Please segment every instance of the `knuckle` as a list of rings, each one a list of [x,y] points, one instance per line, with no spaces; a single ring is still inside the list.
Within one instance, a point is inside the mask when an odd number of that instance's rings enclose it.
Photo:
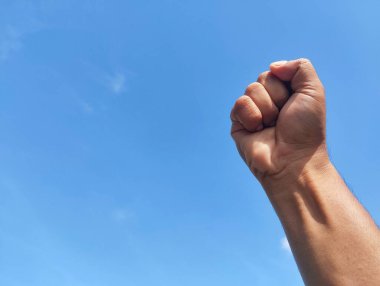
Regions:
[[[262,87],[261,83],[257,82],[254,82],[247,86],[247,87],[245,91],[245,94],[249,94],[253,93],[258,90]]]
[[[233,107],[230,113],[230,119],[232,122],[237,121],[237,120],[234,113],[235,113],[235,111]]]
[[[299,61],[299,67],[302,68],[311,70],[314,69],[313,66],[312,61],[307,58],[301,58],[297,61]]]
[[[250,119],[255,121],[257,120],[261,120],[262,116],[260,111],[257,106],[253,103],[252,99],[249,96],[243,95],[236,100],[235,105],[233,109],[233,113],[239,116],[239,114],[242,115],[244,114],[246,116],[248,115]]]
[[[269,74],[269,72],[267,71],[263,72],[258,76],[258,77],[257,81],[260,83],[264,83],[266,80]]]
[[[242,110],[246,108],[249,103],[249,102],[251,99],[247,96],[242,96],[238,98],[235,103],[234,108],[235,112],[240,112]]]
[[[300,64],[311,64],[311,60],[307,58],[300,58],[299,60]]]

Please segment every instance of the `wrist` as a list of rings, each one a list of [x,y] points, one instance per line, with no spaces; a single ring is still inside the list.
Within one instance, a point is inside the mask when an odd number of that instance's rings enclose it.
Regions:
[[[291,164],[282,172],[267,178],[261,182],[266,193],[281,222],[286,229],[297,234],[297,236],[304,237],[306,233],[312,233],[319,232],[322,228],[332,224],[331,210],[336,208],[336,203],[337,193],[333,193],[338,189],[340,194],[343,186],[341,184],[339,175],[327,155],[322,154],[316,154],[307,160],[297,161]],[[311,222],[318,221],[318,227]],[[331,197],[336,198],[331,201]]]
[[[270,198],[292,192],[297,189],[310,189],[319,182],[323,181],[326,177],[335,172],[335,168],[329,158],[325,148],[316,151],[311,155],[305,157],[301,156],[296,160],[287,160],[289,163],[278,173],[260,178],[260,182]]]

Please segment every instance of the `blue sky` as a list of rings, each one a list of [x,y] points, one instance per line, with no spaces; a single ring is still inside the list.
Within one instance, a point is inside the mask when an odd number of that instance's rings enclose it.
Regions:
[[[328,142],[332,159],[356,195],[379,223],[380,219],[378,180],[380,159],[379,140],[380,75],[378,1],[295,1],[174,1],[38,0],[34,1],[0,0],[0,284],[10,286],[75,286],[122,285],[135,286],[240,285],[303,285],[285,240],[284,233],[261,188],[239,158],[229,134],[229,111],[235,100],[269,63],[277,60],[309,57],[315,64],[327,90],[328,116]]]

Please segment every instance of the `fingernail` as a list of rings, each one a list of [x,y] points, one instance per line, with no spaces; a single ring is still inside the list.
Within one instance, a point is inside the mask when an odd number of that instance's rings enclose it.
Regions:
[[[289,61],[283,60],[279,61],[277,61],[272,63],[271,66],[275,66],[278,67],[283,65],[287,63]]]

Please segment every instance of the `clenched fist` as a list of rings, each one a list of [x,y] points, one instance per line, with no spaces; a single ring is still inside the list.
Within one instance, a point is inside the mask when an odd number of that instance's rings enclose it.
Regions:
[[[380,232],[375,222],[352,194],[329,159],[326,148],[325,129],[325,98],[324,89],[310,61],[303,59],[277,62],[270,65],[270,71],[263,72],[256,82],[249,85],[244,95],[237,100],[231,112],[232,127],[231,132],[241,155],[251,170],[260,181],[283,226],[293,253],[305,284],[309,286],[330,285],[363,285],[370,286],[380,285]]]
[[[260,74],[257,81],[248,86],[244,95],[237,99],[231,113],[232,126],[231,133],[235,141],[240,154],[251,170],[262,183],[267,179],[285,176],[294,171],[301,172],[304,165],[311,161],[318,165],[328,161],[325,140],[325,100],[324,89],[311,62],[305,59],[297,59],[299,60],[275,62],[270,65],[270,71],[266,71]]]

